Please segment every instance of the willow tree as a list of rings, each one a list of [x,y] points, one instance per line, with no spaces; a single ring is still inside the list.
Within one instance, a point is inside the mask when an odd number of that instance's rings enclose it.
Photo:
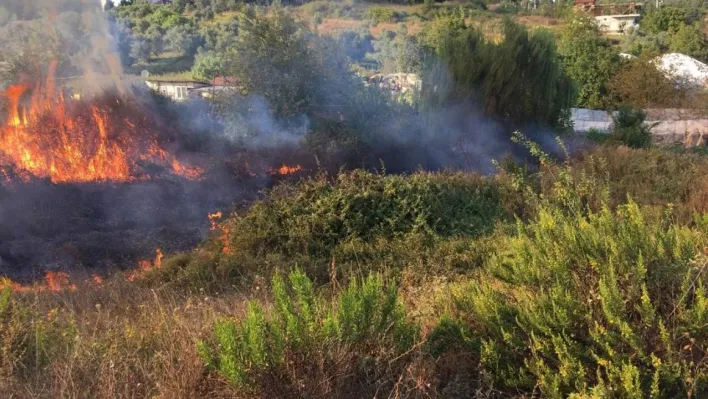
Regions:
[[[438,29],[439,37],[423,40],[431,46],[431,55],[423,79],[423,105],[427,107],[442,107],[462,103],[480,104],[486,114],[504,122],[516,125],[529,123],[556,126],[573,102],[574,92],[571,82],[561,68],[553,38],[548,33],[541,31],[533,33],[507,19],[503,26],[504,39],[497,43],[485,39],[481,34],[471,27],[460,28],[459,21],[451,21],[448,29]]]

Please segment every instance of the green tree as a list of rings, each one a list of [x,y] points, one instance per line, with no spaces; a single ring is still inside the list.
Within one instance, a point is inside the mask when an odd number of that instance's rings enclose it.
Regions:
[[[164,41],[168,49],[178,51],[184,55],[193,56],[199,46],[202,45],[203,40],[194,27],[190,25],[179,25],[171,28],[167,31],[164,37]]]
[[[685,54],[702,60],[706,60],[708,53],[705,38],[698,22],[691,25],[680,24],[677,30],[670,35],[669,40],[669,47],[671,51]]]
[[[148,37],[139,36],[134,38],[131,44],[130,51],[130,56],[135,59],[142,61],[148,61],[155,50],[152,42]]]
[[[607,83],[619,66],[620,60],[618,53],[602,35],[598,27],[594,21],[588,18],[580,18],[570,22],[561,36],[560,45],[561,61],[565,71],[575,84],[578,92],[576,104],[581,107],[596,109],[603,109],[612,107],[615,101],[610,97],[607,88]]]
[[[216,52],[204,51],[199,49],[195,57],[195,62],[192,71],[193,74],[196,78],[206,80],[211,80],[219,76],[223,76],[226,72],[226,66],[227,62],[224,55]]]
[[[652,33],[668,32],[670,33],[678,31],[682,24],[693,24],[697,19],[699,15],[690,9],[674,7],[661,7],[652,9],[642,17],[641,25],[647,32]]]
[[[643,29],[633,29],[630,33],[623,36],[620,45],[621,51],[638,57],[643,54],[659,54],[664,52],[668,49],[669,43],[669,36],[667,32],[662,32],[655,34],[649,33]]]
[[[244,87],[248,92],[264,96],[275,110],[276,114],[282,116],[298,114],[308,109],[315,99],[316,82],[327,74],[319,65],[313,44],[314,38],[304,25],[296,20],[284,9],[276,9],[266,16],[250,16],[244,13],[239,20],[239,32],[226,54],[227,60],[225,74],[239,77]]]
[[[504,40],[498,43],[487,41],[473,28],[464,26],[464,21],[457,17],[453,17],[449,22],[438,21],[421,38],[423,43],[433,44],[431,51],[438,55],[437,59],[427,64],[423,78],[423,106],[437,108],[469,101],[481,101],[487,114],[512,124],[538,123],[556,126],[574,100],[572,84],[560,66],[553,38],[545,32],[531,32],[510,20],[505,20],[503,28]]]
[[[617,99],[620,104],[642,109],[651,108],[668,108],[681,106],[686,94],[680,85],[668,78],[652,64],[653,55],[648,54],[639,58],[623,62],[616,72],[608,82],[608,88],[612,97]]]
[[[408,36],[405,36],[397,46],[396,57],[396,63],[398,71],[409,73],[418,73],[422,70],[424,62],[425,51],[416,38]]]

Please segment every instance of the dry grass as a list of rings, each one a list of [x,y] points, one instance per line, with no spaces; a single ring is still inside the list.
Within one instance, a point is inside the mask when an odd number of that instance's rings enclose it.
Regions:
[[[236,317],[242,315],[245,294],[230,294],[219,297],[199,296],[183,296],[168,289],[152,290],[116,277],[103,288],[81,287],[76,291],[33,293],[23,294],[16,299],[35,311],[61,332],[62,342],[47,342],[51,346],[61,346],[63,350],[52,353],[48,364],[38,369],[28,371],[29,378],[18,377],[18,373],[3,381],[4,398],[157,398],[234,397],[237,393],[230,390],[227,385],[209,377],[196,351],[195,342],[209,333],[214,321],[223,317]]]
[[[333,35],[346,31],[357,30],[365,25],[364,21],[351,19],[335,18],[327,18],[316,28],[318,33],[322,34]]]
[[[359,350],[345,345],[335,349],[333,353],[314,353],[302,358],[295,357],[292,363],[283,369],[284,375],[264,375],[259,377],[263,384],[257,395],[251,391],[239,390],[209,371],[198,354],[196,342],[212,335],[215,321],[225,318],[242,318],[246,311],[247,301],[270,302],[262,283],[255,283],[250,287],[212,295],[187,295],[169,286],[150,290],[139,282],[130,282],[119,274],[106,281],[103,286],[80,284],[75,291],[14,293],[13,299],[23,307],[32,311],[33,320],[40,320],[56,332],[59,338],[46,343],[47,362],[38,367],[26,367],[16,361],[14,370],[7,368],[5,362],[0,362],[0,387],[4,398],[127,398],[268,398],[297,397],[319,398],[338,397],[355,398],[370,390],[380,390],[395,397],[422,397],[422,391],[428,391],[431,365],[416,357],[418,352],[400,358],[387,353],[370,353],[377,361],[376,370],[389,370],[374,383],[369,383],[360,366],[364,361]],[[408,287],[409,293],[421,292],[422,288]],[[0,347],[5,337],[5,331],[0,330]],[[302,381],[296,387],[286,381]],[[439,292],[445,291],[438,280]]]

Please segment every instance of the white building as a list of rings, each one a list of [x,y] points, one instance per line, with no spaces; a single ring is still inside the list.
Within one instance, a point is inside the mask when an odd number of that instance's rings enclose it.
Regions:
[[[211,86],[209,83],[194,81],[146,80],[146,84],[149,88],[166,96],[175,101],[185,101],[189,99],[191,91]]]
[[[186,101],[191,98],[199,98],[212,99],[222,93],[226,94],[233,93],[240,93],[241,90],[237,79],[232,77],[218,77],[210,81],[177,80],[149,79],[145,81],[146,85],[151,89],[179,102]]]
[[[618,14],[616,15],[604,15],[596,16],[595,19],[599,27],[603,32],[608,33],[625,34],[638,25],[638,20],[641,14]]]

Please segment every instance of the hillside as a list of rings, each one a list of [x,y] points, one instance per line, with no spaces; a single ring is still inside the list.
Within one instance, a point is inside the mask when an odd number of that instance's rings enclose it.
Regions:
[[[590,17],[559,3],[414,2],[410,4],[353,2],[255,3],[227,0],[177,0],[168,5],[129,1],[105,11],[81,0],[41,1],[7,0],[0,8],[0,255],[0,390],[2,398],[619,398],[708,398],[708,133],[704,132],[707,88],[687,84],[653,65],[659,56],[698,66],[708,57],[702,8],[680,4],[646,9],[639,28],[613,39]],[[671,144],[656,138],[655,115],[674,115]],[[156,81],[174,83],[175,93],[144,87],[143,69]],[[218,79],[226,89],[204,96],[203,88]],[[584,115],[593,128],[573,126],[573,116]]]
[[[3,391],[14,397],[54,397],[58,395],[100,397],[369,397],[378,392],[405,397],[458,397],[481,391],[492,397],[563,396],[592,397],[613,391],[624,397],[700,397],[706,393],[706,305],[705,278],[708,217],[705,155],[608,147],[599,148],[567,163],[548,163],[536,172],[510,167],[489,178],[467,173],[419,173],[399,177],[357,172],[321,177],[279,186],[244,211],[216,220],[210,239],[193,251],[167,255],[139,274],[77,283],[74,289],[57,277],[43,288],[8,286],[2,296]]]

